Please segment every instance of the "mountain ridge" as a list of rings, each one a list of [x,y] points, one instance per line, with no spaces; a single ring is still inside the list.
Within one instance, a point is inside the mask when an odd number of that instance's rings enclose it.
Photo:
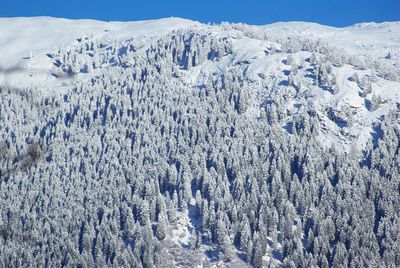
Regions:
[[[287,78],[294,68],[298,69],[306,63],[307,54],[301,46],[316,46],[312,49],[337,50],[335,55],[324,56],[330,70],[336,70],[334,74],[326,74],[339,83],[344,88],[339,95],[329,97],[326,92],[317,87],[311,91],[314,97],[309,98],[322,103],[320,108],[335,105],[338,114],[343,106],[366,107],[364,98],[359,96],[357,83],[347,81],[354,73],[351,69],[359,70],[369,80],[370,75],[363,70],[384,64],[381,70],[372,71],[379,73],[389,68],[394,68],[393,73],[399,65],[400,41],[395,38],[400,30],[400,24],[392,23],[374,24],[371,31],[358,26],[337,28],[311,23],[296,22],[278,23],[262,26],[223,23],[219,25],[208,25],[180,18],[171,18],[134,22],[105,22],[90,20],[70,20],[42,17],[31,19],[27,18],[19,19],[1,19],[0,24],[14,24],[15,30],[9,31],[10,27],[0,27],[3,40],[0,44],[3,48],[0,54],[0,66],[4,69],[3,76],[0,72],[0,83],[5,83],[11,86],[24,87],[55,88],[68,84],[68,80],[63,80],[59,77],[68,77],[72,73],[54,74],[63,60],[56,57],[61,53],[53,50],[63,50],[70,58],[69,51],[81,46],[89,39],[96,42],[135,43],[139,42],[143,52],[157,45],[157,41],[181,31],[182,34],[212,36],[226,39],[230,52],[218,62],[201,60],[193,70],[187,70],[182,78],[195,85],[201,85],[213,72],[222,74],[242,63],[242,72],[247,72],[246,79],[259,85],[265,82],[274,88],[281,87],[283,92],[294,85],[297,91],[296,84],[311,85],[319,82],[315,80],[317,74],[304,73],[303,77]],[[390,92],[391,82],[382,83],[385,79],[380,82],[382,105],[380,116],[387,113],[400,100],[398,91]],[[365,108],[365,112],[355,114],[363,116],[360,122],[367,120],[368,124],[349,136],[359,137],[353,141],[360,145],[367,141],[372,123],[377,120],[375,113]],[[258,97],[268,93],[258,88],[252,94],[252,110],[256,115],[263,100]],[[328,136],[331,129],[334,133],[344,130],[333,126],[326,111],[321,111],[322,121],[327,122]],[[282,64],[287,60],[284,56],[291,54],[294,48],[297,60]],[[267,69],[273,77],[274,81],[279,80],[275,86],[265,75]],[[338,137],[322,138],[334,143],[344,138],[339,135]],[[84,56],[79,61],[83,64],[92,57]],[[289,54],[284,51],[272,56],[276,51],[288,49]],[[100,48],[98,57],[107,52]],[[77,70],[76,75],[88,75]],[[352,146],[342,144],[349,151]],[[133,55],[144,56],[136,51]],[[271,66],[268,59],[275,61]],[[386,43],[386,51],[381,49]],[[77,55],[81,55],[82,47],[79,51]],[[194,57],[188,54],[184,57]],[[350,69],[347,64],[353,65]],[[348,138],[343,139],[348,143]],[[334,63],[332,61],[346,63]],[[291,66],[294,62],[297,66]]]

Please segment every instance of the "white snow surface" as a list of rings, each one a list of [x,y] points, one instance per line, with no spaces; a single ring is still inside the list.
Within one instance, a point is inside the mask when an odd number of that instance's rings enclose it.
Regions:
[[[131,22],[106,22],[94,20],[74,20],[46,17],[25,17],[21,18],[0,18],[0,45],[1,49],[0,54],[1,62],[7,66],[12,66],[19,63],[25,57],[29,57],[31,52],[44,56],[55,48],[67,46],[75,41],[76,39],[86,35],[92,35],[98,38],[108,38],[127,39],[132,37],[147,36],[151,37],[167,33],[172,30],[194,26],[199,24],[198,22],[177,18],[170,18],[154,20]]]
[[[49,55],[60,48],[67,49],[81,38],[88,36],[95,39],[124,41],[130,39],[136,39],[148,44],[154,39],[167,34],[174,30],[189,29],[229,38],[232,44],[232,54],[223,57],[218,61],[209,60],[186,71],[183,77],[189,86],[195,87],[203,84],[212,73],[225,73],[233,66],[241,65],[249,81],[260,88],[269,88],[269,91],[261,91],[247,83],[246,88],[251,93],[252,105],[248,111],[250,118],[259,116],[261,102],[276,90],[283,89],[285,85],[276,87],[277,81],[286,80],[284,73],[290,71],[290,67],[282,62],[288,57],[286,53],[266,55],[265,50],[272,47],[279,49],[280,45],[274,41],[250,36],[237,29],[222,26],[212,26],[189,20],[178,18],[171,18],[134,22],[106,22],[91,20],[73,20],[45,17],[34,17],[32,18],[0,18],[0,85],[46,90],[62,90],[60,79],[50,75],[55,61]],[[302,84],[310,85],[310,100],[315,104],[322,127],[320,138],[327,146],[338,146],[347,151],[364,144],[371,135],[372,124],[395,107],[400,100],[400,83],[379,78],[372,86],[372,94],[382,97],[385,101],[376,111],[369,111],[365,105],[365,98],[359,97],[359,87],[348,79],[355,71],[361,76],[370,74],[370,70],[356,70],[353,66],[345,65],[341,67],[334,67],[332,72],[337,76],[337,82],[340,87],[340,93],[335,95],[311,86],[311,79],[304,78]],[[350,55],[361,56],[384,61],[390,53],[389,63],[400,68],[400,22],[364,23],[342,28],[338,28],[303,22],[287,22],[261,26],[252,26],[255,31],[288,36],[301,36],[326,42],[331,46],[344,51]],[[356,121],[353,126],[341,129],[327,117],[325,107],[332,107],[337,110],[352,109]],[[302,104],[295,98],[287,102],[288,112],[296,112]],[[298,64],[310,55],[306,51],[293,54],[294,61]],[[87,74],[79,74],[77,79]]]
[[[283,23],[281,22],[263,26],[265,30],[284,31],[293,34],[297,34],[320,39],[328,42],[336,47],[341,48],[347,51],[355,54],[364,53],[369,54],[372,52],[379,54],[386,52],[390,49],[400,49],[400,22],[368,23],[361,23],[346,27],[339,28],[312,23],[298,22],[289,22]]]
[[[54,79],[49,72],[53,64],[52,60],[46,55],[58,49],[67,47],[75,43],[77,39],[87,36],[97,39],[124,40],[131,38],[141,38],[147,40],[174,30],[191,27],[200,24],[197,22],[179,18],[169,18],[154,20],[131,22],[106,22],[94,20],[75,20],[47,17],[23,17],[19,18],[0,18],[0,69],[3,75],[0,74],[0,84],[8,83],[13,86],[22,86],[27,87],[32,86],[39,87],[54,82]]]

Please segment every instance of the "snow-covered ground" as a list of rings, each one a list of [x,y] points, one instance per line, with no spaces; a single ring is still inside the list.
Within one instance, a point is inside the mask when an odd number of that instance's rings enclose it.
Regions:
[[[155,20],[132,22],[105,22],[93,20],[73,20],[45,17],[24,18],[0,18],[0,84],[14,85],[24,87],[40,87],[48,85],[54,86],[55,82],[55,78],[51,76],[50,70],[55,62],[47,55],[61,48],[67,48],[75,43],[80,39],[89,36],[94,39],[111,40],[124,40],[134,38],[146,40],[165,34],[171,31],[194,26],[200,24],[193,21],[177,18],[170,18]]]
[[[338,28],[311,23],[297,22],[290,22],[288,23],[276,23],[264,26],[264,29],[274,31],[279,31],[283,30],[291,34],[297,34],[321,39],[328,42],[336,47],[338,47],[355,54],[364,53],[376,53],[376,55],[385,55],[393,49],[400,50],[400,22],[370,23],[361,23],[346,27]]]

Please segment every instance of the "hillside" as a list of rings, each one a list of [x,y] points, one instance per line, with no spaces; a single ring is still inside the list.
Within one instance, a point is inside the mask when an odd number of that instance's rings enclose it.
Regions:
[[[37,17],[35,18],[0,18],[0,267],[17,267],[27,263],[37,266],[76,267],[96,266],[125,267],[180,267],[229,265],[233,267],[254,266],[290,267],[399,266],[400,177],[400,22],[364,23],[338,28],[303,22],[277,23],[263,26],[223,23],[219,25],[209,25],[178,18],[136,22],[108,22]]]

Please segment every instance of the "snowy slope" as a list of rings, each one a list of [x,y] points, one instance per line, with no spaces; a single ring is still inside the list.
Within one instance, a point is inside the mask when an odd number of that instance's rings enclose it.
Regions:
[[[349,52],[356,53],[365,52],[365,53],[374,51],[379,54],[386,52],[391,49],[400,49],[400,22],[370,23],[361,23],[346,27],[338,28],[311,23],[297,22],[290,22],[288,23],[275,23],[264,27],[264,29],[277,31],[282,30],[291,34],[298,34],[321,39],[325,41],[328,41],[335,46],[344,49]]]
[[[305,103],[311,103],[318,115],[321,125],[321,140],[328,146],[335,144],[347,150],[365,144],[370,137],[372,124],[395,107],[400,98],[399,82],[380,76],[372,82],[372,93],[365,97],[360,97],[360,87],[349,79],[356,71],[361,80],[364,76],[370,80],[371,74],[387,68],[400,69],[399,57],[400,53],[400,23],[396,22],[359,24],[343,28],[336,28],[310,23],[297,22],[279,23],[263,26],[231,25],[211,26],[184,19],[174,18],[137,22],[105,22],[90,20],[71,20],[42,17],[35,18],[0,18],[0,84],[14,87],[33,88],[48,91],[74,84],[81,79],[87,79],[89,74],[81,73],[68,79],[54,71],[56,62],[61,59],[61,54],[68,54],[87,40],[100,40],[106,44],[113,44],[127,42],[137,42],[141,49],[135,57],[141,53],[174,30],[193,31],[200,34],[225,38],[231,47],[232,51],[215,60],[204,61],[180,74],[189,87],[199,87],[217,75],[222,75],[233,70],[244,73],[246,78],[243,86],[248,91],[251,102],[248,112],[251,117],[259,117],[262,104],[269,99],[285,99],[280,105],[284,105],[290,114],[297,113]],[[329,66],[332,59],[324,51],[325,44],[330,52],[345,58],[343,65],[330,67],[330,75],[334,77],[340,92],[334,95],[316,85],[317,74],[319,63],[327,61]],[[312,50],[300,49],[291,52],[292,41],[285,45],[286,39],[306,40],[323,44],[317,46],[317,66],[313,66],[308,60],[312,54]],[[352,126],[343,127],[329,117],[328,108],[334,109],[337,113],[351,109],[354,119]],[[291,85],[288,77],[295,64],[299,70],[294,79],[302,85],[302,92]],[[382,100],[378,108],[372,111],[367,106],[373,95],[380,96]],[[282,126],[290,125],[292,120],[290,115],[281,122]],[[291,64],[285,63],[290,55]],[[106,54],[105,49],[96,52]],[[101,68],[108,66],[103,64]]]
[[[68,47],[84,36],[90,36],[97,39],[113,39],[124,40],[130,38],[143,38],[147,40],[175,29],[185,28],[197,25],[199,24],[193,21],[177,18],[170,18],[150,21],[128,22],[106,22],[91,20],[73,20],[44,17],[37,17],[33,18],[0,18],[0,66],[3,75],[0,78],[0,83],[7,83],[12,85],[27,86],[42,86],[55,81],[49,72],[54,62],[47,55],[55,50]]]

